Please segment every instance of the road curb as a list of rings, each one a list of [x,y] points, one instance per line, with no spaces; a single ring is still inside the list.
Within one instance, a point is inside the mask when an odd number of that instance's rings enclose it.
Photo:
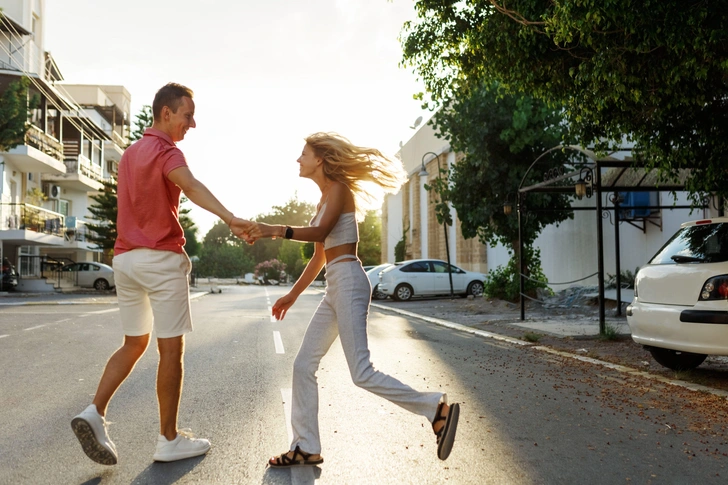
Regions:
[[[529,347],[533,349],[555,355],[605,367],[620,372],[634,376],[652,379],[663,383],[680,387],[696,392],[706,392],[728,400],[728,391],[718,389],[689,382],[665,377],[629,367],[584,356],[537,345],[526,341],[485,331],[474,329],[470,327],[445,320],[425,316],[412,312],[378,304],[371,302],[372,307],[408,316],[456,330],[524,347]]]

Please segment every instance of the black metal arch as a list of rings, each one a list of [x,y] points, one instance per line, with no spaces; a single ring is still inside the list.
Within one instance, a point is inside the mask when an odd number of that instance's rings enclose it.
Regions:
[[[574,193],[574,185],[555,184],[583,176],[586,169],[592,178],[591,187],[595,200],[595,207],[571,207],[567,209],[542,209],[530,212],[541,212],[585,210],[596,210],[597,236],[597,253],[599,304],[599,330],[601,335],[606,332],[605,318],[604,253],[603,214],[613,210],[615,231],[615,255],[617,286],[618,314],[621,314],[620,238],[619,231],[620,215],[619,197],[614,198],[612,207],[603,207],[601,194],[608,193],[653,191],[660,192],[670,192],[683,191],[685,187],[683,182],[660,185],[656,170],[637,165],[633,160],[619,160],[612,157],[613,153],[627,151],[632,149],[618,149],[604,157],[599,157],[593,151],[572,145],[559,145],[545,151],[534,160],[525,173],[519,185],[517,197],[517,208],[519,231],[519,265],[520,313],[521,320],[525,320],[525,270],[523,256],[524,249],[522,216],[526,213],[526,198],[529,193]],[[547,174],[543,182],[523,187],[525,180],[538,163],[547,155],[555,150],[574,150],[586,156],[592,161],[574,165],[570,172],[558,171]],[[707,208],[706,204],[699,206],[672,205],[666,206],[659,203],[655,206],[633,206],[634,209],[694,209]],[[608,178],[607,183],[603,186],[602,173],[603,168],[617,168]]]

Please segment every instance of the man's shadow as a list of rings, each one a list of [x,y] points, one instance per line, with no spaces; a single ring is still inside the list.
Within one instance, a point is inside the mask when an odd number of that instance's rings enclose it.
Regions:
[[[314,485],[315,481],[320,478],[322,470],[319,466],[299,466],[286,469],[276,469],[268,467],[262,479],[261,484],[268,485],[289,484],[291,483],[305,485]]]
[[[138,475],[131,483],[138,484],[170,485],[175,483],[181,478],[195,468],[206,456],[202,455],[197,457],[166,463],[162,462],[153,462]]]

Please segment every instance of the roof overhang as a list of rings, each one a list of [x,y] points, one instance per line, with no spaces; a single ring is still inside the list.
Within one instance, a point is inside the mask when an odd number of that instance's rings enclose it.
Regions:
[[[6,32],[10,34],[17,35],[31,35],[31,32],[22,27],[19,23],[7,15],[0,12],[0,31]]]
[[[66,113],[63,118],[68,118],[76,121],[85,130],[94,135],[95,135],[96,139],[111,141],[111,137],[92,120],[86,116],[76,113]]]

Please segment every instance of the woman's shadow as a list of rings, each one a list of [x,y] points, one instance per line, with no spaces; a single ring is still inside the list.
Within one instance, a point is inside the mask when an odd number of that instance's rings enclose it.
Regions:
[[[314,485],[315,481],[320,478],[322,469],[318,466],[299,466],[286,469],[275,469],[268,467],[262,479],[261,484],[266,485],[291,484],[291,483],[303,485]]]

